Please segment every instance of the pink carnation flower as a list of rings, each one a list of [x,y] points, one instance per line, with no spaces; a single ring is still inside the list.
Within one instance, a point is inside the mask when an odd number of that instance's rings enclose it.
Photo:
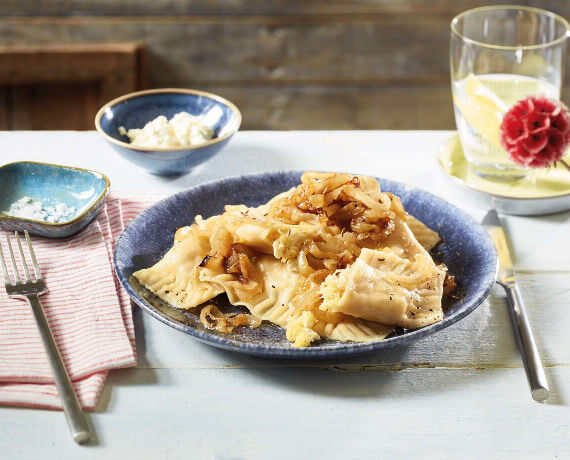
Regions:
[[[500,128],[500,140],[502,145],[508,153],[513,162],[523,166],[535,168],[548,166],[560,160],[570,143],[570,118],[567,107],[558,101],[541,97],[535,97],[531,96],[521,100],[511,107],[503,118]]]

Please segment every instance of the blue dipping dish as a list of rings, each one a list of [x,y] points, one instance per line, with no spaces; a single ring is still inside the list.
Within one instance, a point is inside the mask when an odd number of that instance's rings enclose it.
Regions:
[[[128,94],[113,100],[103,106],[95,116],[95,128],[119,155],[152,174],[163,176],[173,176],[187,173],[200,164],[210,159],[224,147],[238,130],[242,120],[241,112],[233,103],[217,95],[202,91],[187,89],[166,88],[141,91]],[[214,135],[210,141],[186,147],[147,147],[133,146],[127,136],[119,134],[119,127],[124,127],[127,131],[134,128],[141,129],[149,122],[162,115],[171,120],[178,112],[186,112],[192,115],[204,117],[204,124],[212,128]]]
[[[109,191],[110,183],[106,176],[98,172],[80,168],[28,161],[5,164],[0,169],[0,228],[15,231],[27,231],[32,234],[53,238],[61,238],[69,236],[84,228],[97,214],[104,202]],[[42,202],[47,206],[55,202],[60,202],[76,210],[74,214],[64,218],[61,222],[53,223],[13,216],[6,214],[12,204],[26,196]]]

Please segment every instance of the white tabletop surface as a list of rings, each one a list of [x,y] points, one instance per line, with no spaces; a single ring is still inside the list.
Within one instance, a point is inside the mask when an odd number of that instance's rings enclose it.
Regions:
[[[55,411],[0,407],[0,459],[54,458],[62,459],[221,459],[414,458],[570,458],[570,234],[570,212],[541,217],[501,217],[508,231],[523,296],[552,392],[546,403],[533,402],[511,328],[503,294],[497,286],[487,301],[466,318],[448,328],[410,346],[351,359],[314,362],[296,362],[255,358],[210,347],[161,323],[135,308],[138,366],[111,372],[97,409],[88,418],[97,434],[96,441],[84,447],[73,444],[61,412]],[[404,182],[442,196],[479,220],[486,212],[457,201],[438,172],[435,156],[439,145],[452,134],[444,131],[322,131],[240,132],[221,153],[195,171],[179,178],[162,178],[149,175],[119,157],[95,132],[0,132],[0,164],[26,159],[91,168],[108,175],[114,194],[170,194],[206,181],[249,172],[316,169],[363,173]]]

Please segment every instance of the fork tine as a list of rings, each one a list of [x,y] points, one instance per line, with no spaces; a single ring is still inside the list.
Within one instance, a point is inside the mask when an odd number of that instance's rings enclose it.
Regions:
[[[6,234],[6,239],[8,247],[10,258],[11,260],[14,273],[15,281],[16,283],[21,282],[21,280],[16,263],[14,255],[11,244],[10,238],[8,234]]]
[[[8,284],[12,284],[8,273],[2,248],[1,243],[0,245],[0,264],[2,268],[3,275],[5,283]]]
[[[40,280],[43,278],[42,277],[39,265],[36,259],[34,251],[32,246],[31,241],[29,234],[27,230],[25,230],[25,236],[28,246],[29,251],[32,261],[34,269],[36,280]]]
[[[20,255],[21,256],[22,266],[24,270],[24,274],[26,281],[30,281],[30,275],[26,261],[26,258],[23,251],[19,235],[19,234],[16,230],[15,235],[15,237]]]

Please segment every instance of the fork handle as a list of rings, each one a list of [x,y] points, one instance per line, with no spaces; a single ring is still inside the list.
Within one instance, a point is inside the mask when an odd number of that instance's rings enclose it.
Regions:
[[[52,369],[57,389],[61,398],[66,419],[72,435],[75,442],[80,443],[87,442],[91,437],[85,417],[79,402],[73,388],[68,374],[50,329],[39,299],[37,295],[28,295],[26,298],[32,310],[47,354],[48,360]]]

